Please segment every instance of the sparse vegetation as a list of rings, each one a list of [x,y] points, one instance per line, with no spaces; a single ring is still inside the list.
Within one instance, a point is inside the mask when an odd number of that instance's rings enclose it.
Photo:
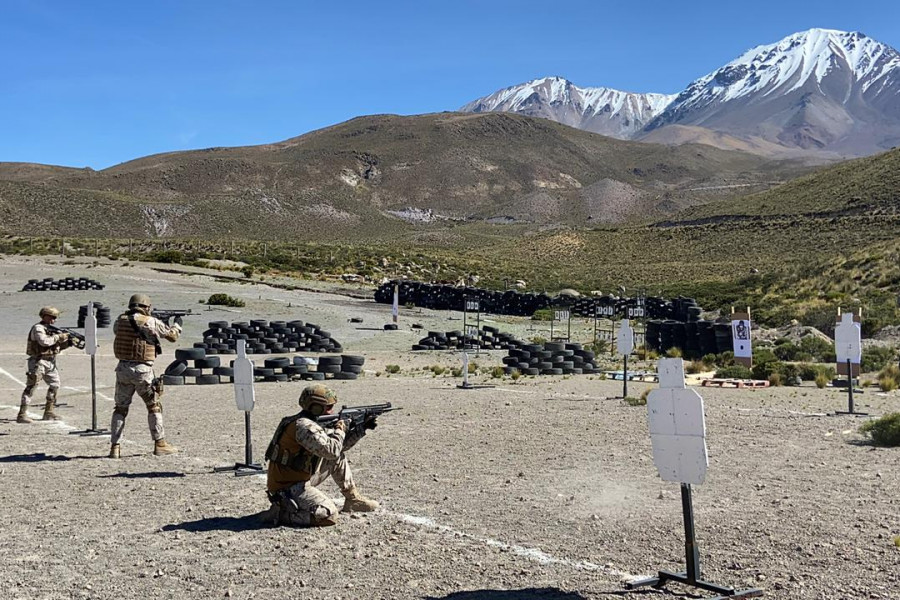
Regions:
[[[742,365],[730,365],[732,366],[723,367],[717,370],[715,374],[715,378],[734,379],[753,379],[753,374],[750,369]]]
[[[881,418],[868,421],[859,428],[860,432],[871,438],[876,445],[889,447],[900,446],[900,412],[888,413]]]
[[[232,307],[244,307],[245,303],[243,300],[236,298],[224,293],[217,293],[210,296],[206,303],[209,305],[216,305]]]
[[[389,373],[390,374],[396,374],[400,372],[402,368],[398,365],[394,364],[389,364],[385,366],[385,372]]]

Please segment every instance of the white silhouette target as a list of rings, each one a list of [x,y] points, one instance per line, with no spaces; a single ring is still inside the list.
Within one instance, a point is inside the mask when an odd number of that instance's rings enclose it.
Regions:
[[[665,481],[700,485],[704,480],[708,465],[708,458],[705,440],[705,422],[703,400],[697,392],[685,387],[683,362],[681,358],[659,359],[658,370],[660,387],[650,392],[647,402],[653,459],[661,478]]]
[[[835,348],[837,363],[844,364],[849,360],[853,364],[859,364],[861,361],[861,324],[855,319],[853,314],[849,312],[843,312],[841,315],[841,321],[836,325],[835,332]]]
[[[252,411],[255,405],[255,393],[253,385],[254,381],[254,367],[253,363],[246,355],[246,340],[237,340],[237,357],[234,361],[233,368],[233,375],[235,398],[238,410],[248,412]]]
[[[634,330],[630,325],[628,319],[623,319],[617,334],[616,348],[619,355],[626,356],[630,355],[634,349]]]

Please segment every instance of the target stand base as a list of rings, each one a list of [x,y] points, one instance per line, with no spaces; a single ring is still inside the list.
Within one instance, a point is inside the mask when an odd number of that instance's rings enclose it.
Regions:
[[[235,476],[241,476],[261,474],[266,472],[265,468],[262,465],[253,463],[249,464],[241,463],[236,463],[232,466],[214,467],[213,471],[214,473],[233,471]]]
[[[85,430],[68,432],[72,435],[87,436],[99,436],[110,435],[109,429],[96,429],[93,428]]]
[[[640,587],[651,586],[657,589],[661,588],[671,581],[713,592],[720,595],[713,597],[707,598],[704,600],[732,600],[756,597],[762,597],[763,591],[757,588],[737,590],[701,580],[691,577],[686,573],[676,573],[665,571],[659,571],[657,576],[625,583],[626,589],[630,590]]]

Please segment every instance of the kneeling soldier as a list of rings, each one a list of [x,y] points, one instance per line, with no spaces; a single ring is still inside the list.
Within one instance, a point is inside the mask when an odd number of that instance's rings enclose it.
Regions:
[[[22,394],[20,408],[17,418],[17,423],[32,423],[32,419],[28,417],[27,410],[39,378],[48,384],[44,413],[42,420],[60,420],[54,410],[58,390],[60,386],[60,378],[56,363],[56,356],[63,350],[72,346],[68,332],[52,333],[46,327],[53,325],[59,315],[59,309],[49,306],[40,309],[39,314],[41,321],[32,327],[28,335],[26,351],[28,356],[26,379],[26,386]]]
[[[267,486],[268,497],[272,505],[262,518],[272,523],[299,526],[323,526],[335,524],[338,513],[337,507],[329,496],[315,487],[331,476],[345,497],[342,512],[364,512],[377,510],[378,503],[360,494],[355,486],[345,453],[375,425],[374,421],[348,432],[345,421],[338,421],[333,429],[325,429],[315,421],[319,416],[332,414],[337,400],[336,394],[326,386],[317,383],[304,389],[299,399],[302,412],[282,419],[265,455],[269,462]]]

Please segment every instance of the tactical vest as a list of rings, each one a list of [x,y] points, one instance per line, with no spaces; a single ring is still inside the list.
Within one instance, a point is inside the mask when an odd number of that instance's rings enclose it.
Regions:
[[[116,332],[114,340],[114,354],[117,359],[152,364],[156,357],[156,345],[151,341],[146,340],[133,328],[130,317],[132,313],[124,313],[118,317],[116,325]],[[140,313],[134,313],[134,322],[139,329],[150,318]]]
[[[299,482],[309,480],[318,468],[322,459],[305,449],[296,441],[297,422],[301,415],[306,415],[302,412],[282,419],[266,451],[265,457],[269,462],[267,477],[267,488],[269,492],[276,492],[286,489]]]
[[[51,346],[43,346],[33,339],[33,335],[38,324],[36,324],[30,329],[28,336],[26,350],[27,355],[31,358],[37,358],[47,360],[53,359],[60,353],[61,349],[59,344],[55,344]]]

